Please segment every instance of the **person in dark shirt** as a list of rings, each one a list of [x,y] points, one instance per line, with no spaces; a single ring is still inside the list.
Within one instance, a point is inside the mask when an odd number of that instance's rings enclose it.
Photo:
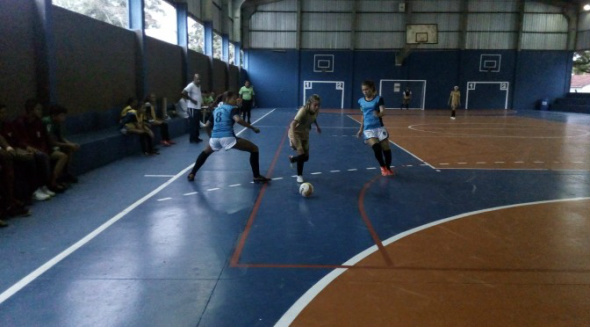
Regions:
[[[39,182],[44,193],[51,195],[65,191],[67,186],[58,182],[58,181],[68,161],[68,156],[57,147],[52,146],[50,137],[42,121],[43,111],[42,105],[35,99],[28,99],[25,104],[25,110],[24,114],[15,120],[15,128],[19,138],[22,143],[21,147],[27,151],[34,154],[38,171],[43,172],[40,176],[41,180]]]
[[[49,137],[51,147],[60,151],[67,155],[67,162],[59,179],[60,182],[69,183],[77,183],[78,181],[77,177],[70,173],[69,168],[73,159],[74,153],[80,149],[80,145],[70,141],[65,137],[65,129],[64,125],[67,115],[67,110],[65,107],[58,105],[52,105],[49,109],[49,115],[43,118],[42,120]]]

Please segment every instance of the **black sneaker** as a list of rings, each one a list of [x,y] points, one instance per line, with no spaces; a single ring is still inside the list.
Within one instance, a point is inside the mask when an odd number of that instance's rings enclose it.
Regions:
[[[253,182],[256,183],[265,183],[270,181],[272,179],[267,178],[267,177],[260,175],[258,176],[253,178]]]

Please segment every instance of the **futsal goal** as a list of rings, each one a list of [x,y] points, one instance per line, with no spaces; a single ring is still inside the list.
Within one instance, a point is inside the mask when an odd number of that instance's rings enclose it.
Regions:
[[[409,109],[417,109],[424,110],[425,106],[426,85],[427,85],[426,80],[397,80],[381,79],[379,85],[379,94],[384,98],[386,109],[400,109],[403,98],[403,93],[407,88],[413,93],[409,105]]]

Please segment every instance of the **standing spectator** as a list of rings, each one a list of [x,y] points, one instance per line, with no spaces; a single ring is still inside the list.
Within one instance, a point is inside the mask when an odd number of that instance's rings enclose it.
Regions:
[[[189,130],[190,136],[189,141],[192,143],[196,143],[201,142],[199,129],[201,121],[201,107],[203,102],[201,90],[201,83],[199,74],[195,74],[192,82],[190,83],[183,89],[182,94],[183,98],[187,100],[186,104],[187,104],[188,113],[191,118],[189,121]]]
[[[38,169],[45,169],[49,170],[49,186],[42,186],[42,190],[48,194],[64,192],[67,186],[58,182],[68,161],[68,156],[57,147],[52,146],[48,133],[42,121],[43,111],[42,105],[35,99],[28,99],[25,104],[25,113],[15,121],[16,130],[26,150],[32,153],[37,157],[35,161]],[[39,165],[48,166],[43,168]],[[53,164],[53,169],[50,168]]]
[[[460,106],[461,104],[461,94],[458,86],[454,86],[454,89],[451,91],[448,103],[450,105],[452,112],[451,111],[451,115],[450,119],[455,120],[456,110],[456,108]]]
[[[242,119],[247,122],[251,124],[251,111],[254,99],[255,94],[254,89],[251,85],[249,80],[246,80],[244,86],[240,88],[239,93],[242,100]]]
[[[65,138],[64,128],[63,124],[66,120],[67,110],[64,106],[54,105],[49,108],[49,116],[42,118],[50,139],[50,143],[52,147],[57,147],[68,156],[67,165],[65,166],[60,180],[66,183],[77,183],[78,179],[69,172],[73,158],[74,153],[80,149],[80,145],[70,141]]]
[[[157,115],[157,99],[155,94],[151,93],[145,100],[145,115],[148,122],[153,126],[157,126],[160,128],[161,142],[163,146],[169,146],[176,143],[170,139],[169,132],[169,127],[167,122],[162,118]]]
[[[403,93],[402,91],[402,104],[400,109],[404,109],[404,107],[409,110],[409,103],[411,102],[412,94],[411,90],[409,88],[408,86]]]

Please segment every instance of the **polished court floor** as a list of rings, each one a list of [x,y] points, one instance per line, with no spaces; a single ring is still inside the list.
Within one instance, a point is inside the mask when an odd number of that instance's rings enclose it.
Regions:
[[[294,109],[255,109],[254,115],[261,134],[235,130],[258,145],[261,152],[261,171],[274,179],[267,185],[252,184],[247,154],[234,151],[213,154],[191,184],[185,175],[204,145],[189,144],[186,136],[154,158],[131,157],[81,176],[81,182],[65,194],[34,206],[34,216],[9,220],[11,226],[0,231],[0,326],[200,326],[204,327],[245,326],[588,326],[590,320],[590,115],[529,111],[462,111],[453,122],[446,111],[389,111],[384,122],[391,134],[396,178],[381,177],[371,150],[355,137],[359,118],[357,110],[324,110],[318,118],[324,133],[311,133],[311,157],[303,175],[316,187],[313,197],[302,198],[286,158],[291,153],[286,137],[287,127],[295,113]]]

